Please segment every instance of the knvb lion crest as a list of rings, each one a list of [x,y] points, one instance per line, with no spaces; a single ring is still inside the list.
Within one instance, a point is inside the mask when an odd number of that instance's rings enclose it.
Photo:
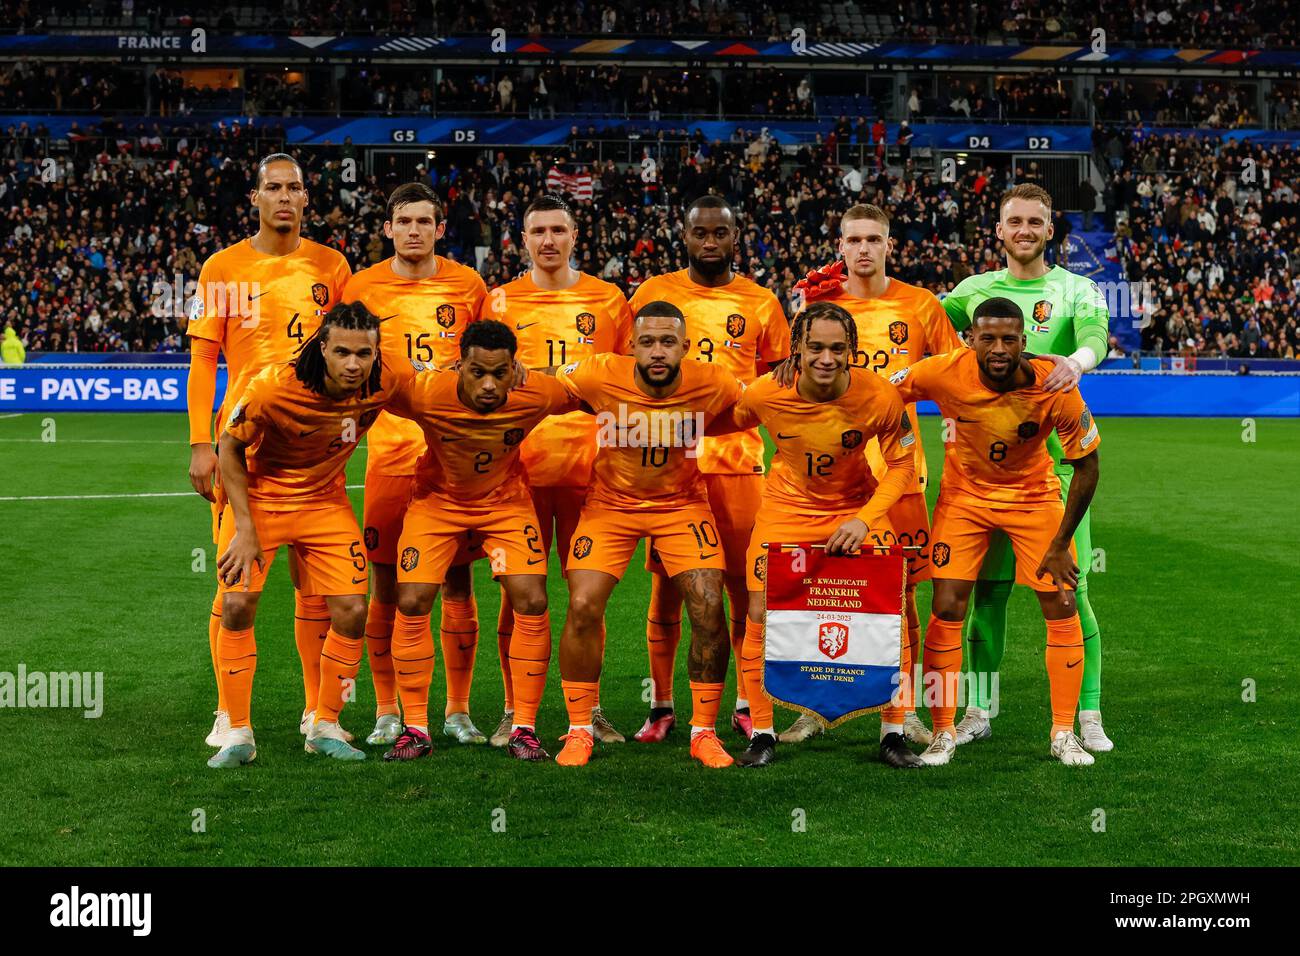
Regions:
[[[322,283],[314,283],[311,288],[312,298],[317,305],[323,307],[329,303],[329,290],[326,284]]]
[[[743,336],[746,328],[746,320],[744,316],[740,314],[734,313],[727,316],[726,327],[727,335],[732,338],[737,338]]]
[[[591,312],[582,312],[576,316],[575,325],[579,334],[583,336],[589,336],[593,335],[596,329],[596,317]]]
[[[591,553],[593,545],[593,540],[588,536],[584,535],[575,539],[573,549],[573,556],[577,559],[583,559]]]
[[[909,328],[906,322],[902,321],[894,321],[888,327],[888,335],[890,340],[896,345],[902,345],[908,340],[909,334]]]
[[[765,581],[766,576],[767,558],[767,554],[761,554],[755,557],[754,574],[759,581]]]
[[[936,567],[945,567],[951,558],[951,550],[949,545],[943,542],[937,542],[933,544],[932,553],[932,561]]]
[[[358,423],[358,427],[363,430],[369,428],[377,418],[380,410],[376,409],[372,409],[364,412],[359,416]]]
[[[1018,426],[1017,431],[1018,436],[1024,440],[1030,439],[1037,435],[1039,428],[1038,422],[1032,421],[1025,421]]]
[[[1045,299],[1036,301],[1033,306],[1032,313],[1032,321],[1037,324],[1046,323],[1051,317],[1053,307],[1051,301]]]
[[[364,542],[367,549],[373,551],[378,547],[379,541],[379,532],[377,528],[371,526],[365,528],[363,534]]]
[[[400,564],[402,569],[408,572],[412,570],[418,565],[420,554],[419,549],[412,547],[405,548],[400,557]]]
[[[830,659],[837,659],[845,654],[848,646],[849,630],[846,625],[836,622],[821,622],[818,631],[818,647],[821,653]]]
[[[857,430],[849,430],[842,433],[842,444],[845,449],[853,449],[857,447],[862,443],[863,435],[861,431]]]
[[[523,440],[525,433],[523,428],[511,428],[506,431],[503,436],[503,442],[508,447],[512,447],[518,445]]]
[[[435,317],[437,322],[442,328],[447,329],[452,328],[456,322],[456,311],[454,306],[449,304],[438,305],[435,313]]]

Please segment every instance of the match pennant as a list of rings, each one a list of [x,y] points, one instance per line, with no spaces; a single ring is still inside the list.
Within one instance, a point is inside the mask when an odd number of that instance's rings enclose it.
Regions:
[[[773,701],[817,718],[830,728],[858,716],[880,710],[889,703],[902,681],[901,662],[906,635],[904,606],[905,564],[903,548],[865,550],[855,555],[829,555],[822,545],[769,543],[766,558],[765,583],[767,599],[762,690]]]

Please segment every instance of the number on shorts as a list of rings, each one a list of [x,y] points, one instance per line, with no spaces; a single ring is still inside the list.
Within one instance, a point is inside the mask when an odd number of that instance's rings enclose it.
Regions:
[[[543,552],[539,545],[541,535],[539,530],[534,524],[526,524],[524,528],[526,539],[526,544],[530,552],[536,554],[542,554]]]
[[[360,550],[361,546],[361,541],[353,541],[349,548],[349,554],[352,558],[353,566],[359,571],[364,571],[366,568],[366,560],[365,553]]]
[[[720,542],[715,529],[708,520],[697,523],[693,522],[687,524],[692,531],[702,552],[705,547],[717,547]]]

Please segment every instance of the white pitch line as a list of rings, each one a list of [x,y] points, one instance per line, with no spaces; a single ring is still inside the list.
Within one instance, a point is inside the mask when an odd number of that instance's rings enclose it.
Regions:
[[[0,420],[21,417],[22,413],[9,413],[7,414],[0,414]]]
[[[0,497],[0,502],[17,501],[81,500],[127,499],[181,497],[197,496],[194,490],[179,492],[137,493],[113,494],[83,495],[18,496],[6,496]],[[365,485],[358,484],[345,486],[348,490],[361,489]]]
[[[59,439],[48,442],[41,438],[0,438],[0,442],[60,444],[77,443],[141,444],[188,444],[188,442],[177,440],[115,439]]]

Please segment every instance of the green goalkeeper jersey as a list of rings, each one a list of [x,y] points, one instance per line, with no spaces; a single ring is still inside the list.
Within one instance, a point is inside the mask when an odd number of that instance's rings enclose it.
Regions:
[[[968,277],[957,285],[941,302],[956,331],[963,332],[971,325],[971,316],[981,301],[1004,296],[1019,305],[1024,315],[1028,352],[1036,354],[1069,356],[1086,345],[1101,361],[1108,353],[1109,312],[1100,289],[1094,281],[1055,265],[1042,277],[1030,280],[1012,278],[1006,268]],[[1048,448],[1059,468],[1061,446],[1054,433],[1049,439]]]

